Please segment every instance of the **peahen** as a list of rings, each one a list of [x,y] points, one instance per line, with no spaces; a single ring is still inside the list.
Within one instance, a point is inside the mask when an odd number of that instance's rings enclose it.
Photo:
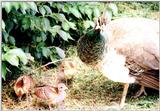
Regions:
[[[94,66],[98,64],[99,68],[103,73],[106,77],[115,82],[119,82],[124,83],[124,87],[120,105],[122,107],[124,106],[125,100],[128,91],[129,83],[136,83],[141,85],[141,89],[136,93],[135,97],[139,97],[143,92],[146,94],[145,87],[153,88],[154,89],[159,90],[159,62],[160,58],[159,53],[159,21],[143,18],[122,18],[108,22],[106,20],[103,16],[98,19],[95,28],[90,32],[86,33],[85,35],[80,38],[77,44],[77,52],[79,57],[84,63],[89,65]]]

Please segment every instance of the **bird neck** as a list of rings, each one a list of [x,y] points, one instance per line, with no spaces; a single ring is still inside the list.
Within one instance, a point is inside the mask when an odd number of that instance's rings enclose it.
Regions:
[[[60,91],[59,90],[58,95],[65,96],[66,96],[66,92],[64,91]]]

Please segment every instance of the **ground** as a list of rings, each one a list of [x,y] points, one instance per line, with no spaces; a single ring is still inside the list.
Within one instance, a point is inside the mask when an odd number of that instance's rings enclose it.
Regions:
[[[76,63],[77,72],[71,75],[68,75],[65,81],[65,84],[66,82],[68,88],[67,93],[67,97],[65,100],[65,108],[69,110],[78,109],[85,110],[89,109],[94,110],[109,110],[113,111],[114,110],[118,110],[118,105],[120,101],[123,88],[123,84],[119,83],[116,83],[109,80],[99,72],[81,63],[81,61],[77,57],[75,51],[76,53],[75,47],[71,46],[66,52],[71,59]],[[46,102],[37,100],[33,95],[29,103],[27,103],[25,96],[24,96],[21,101],[19,101],[14,92],[13,87],[13,80],[8,80],[2,83],[2,109],[5,110],[9,110],[7,109],[14,110],[22,109],[39,110],[47,110],[49,109],[47,104]],[[135,84],[131,85],[130,85],[126,100],[126,104],[123,110],[127,110],[131,109],[136,110],[140,109],[143,110],[158,110],[160,105],[159,98],[159,92],[151,89],[147,89],[147,91],[148,95],[146,96],[142,95],[142,96],[136,99],[131,98],[139,88],[139,86]],[[141,8],[134,10],[135,9],[129,6],[133,5],[134,4],[129,5],[123,4],[117,4],[121,7],[121,11],[123,11],[123,14],[118,14],[120,15],[114,18],[115,19],[124,16],[139,16],[151,18],[155,19],[159,19],[160,15],[159,12],[155,11],[146,11],[146,8]],[[32,76],[37,83],[37,85],[42,84],[55,84],[55,77],[57,68],[55,67],[53,68],[48,68],[46,69],[44,68],[40,70],[33,72],[31,76]],[[56,105],[51,107],[56,108]]]
[[[83,110],[92,109],[103,110],[101,109],[110,110],[118,110],[118,105],[120,101],[123,88],[123,84],[119,83],[116,83],[109,80],[98,71],[95,70],[89,67],[88,67],[80,61],[78,57],[77,57],[73,54],[73,56],[69,58],[71,58],[76,64],[76,72],[70,75],[67,75],[65,82],[66,83],[68,88],[67,93],[67,97],[65,100],[65,105],[66,109],[79,109]],[[2,106],[4,110],[7,109],[28,109],[30,106],[30,109],[35,110],[39,109],[40,110],[49,109],[47,104],[46,102],[37,100],[34,95],[31,98],[31,102],[27,103],[25,96],[23,97],[21,101],[19,101],[14,93],[13,88],[13,81],[10,81],[10,83],[3,83],[2,96]],[[147,90],[148,96],[146,96],[142,95],[142,96],[136,99],[131,98],[139,88],[139,86],[137,85],[130,85],[129,91],[127,96],[126,103],[124,109],[139,109],[143,110],[148,109],[158,109],[160,105],[158,91],[153,91],[155,90],[149,89]],[[42,84],[48,84],[52,85],[55,84],[55,77],[57,69],[56,67],[54,68],[48,69],[44,69],[34,72],[32,75],[37,84],[37,85]],[[54,109],[57,106],[53,106]],[[68,50],[72,50],[73,46],[71,49]]]

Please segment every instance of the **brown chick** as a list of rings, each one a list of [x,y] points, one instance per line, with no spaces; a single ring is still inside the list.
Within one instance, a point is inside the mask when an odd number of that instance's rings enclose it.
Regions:
[[[67,60],[63,61],[58,67],[58,70],[56,76],[56,82],[57,84],[62,82],[66,79],[64,78],[68,78],[72,77],[72,74],[75,74],[77,72],[75,63],[72,61]]]
[[[32,77],[27,75],[22,75],[24,76],[20,76],[16,81],[14,85],[14,90],[20,101],[22,97],[25,93],[26,95],[27,100],[28,102],[28,97],[31,92],[32,88],[33,88],[35,83],[34,82],[33,78]]]
[[[66,96],[66,94],[65,90],[68,89],[65,84],[61,83],[59,83],[57,87],[47,85],[43,86],[42,86],[35,88],[35,92],[34,93],[36,97],[40,99],[48,102],[49,108],[51,111],[51,104],[58,104],[58,108],[60,109],[61,108],[65,109],[64,108],[63,102]]]

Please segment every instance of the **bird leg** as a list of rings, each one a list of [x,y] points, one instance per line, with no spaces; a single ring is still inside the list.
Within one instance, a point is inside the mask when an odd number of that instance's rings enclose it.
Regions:
[[[123,92],[120,104],[120,108],[123,108],[125,104],[125,101],[128,90],[129,86],[129,84],[127,83],[124,84]]]
[[[29,94],[27,92],[26,96],[27,104],[29,103]]]
[[[141,87],[139,91],[137,92],[136,93],[133,97],[133,98],[137,98],[143,93],[145,93],[143,94],[147,96],[147,94],[145,90],[145,88],[142,84]]]
[[[18,101],[21,101],[22,100],[22,96],[20,96],[19,98],[18,96]]]
[[[31,94],[29,93],[27,93],[26,96],[27,104],[29,108],[29,110],[31,110],[32,104]]]
[[[58,104],[58,110],[60,111],[64,110],[65,106],[64,105],[64,101],[63,101],[59,103]]]
[[[49,103],[48,106],[49,106],[49,110],[51,111],[52,110],[51,103]]]

